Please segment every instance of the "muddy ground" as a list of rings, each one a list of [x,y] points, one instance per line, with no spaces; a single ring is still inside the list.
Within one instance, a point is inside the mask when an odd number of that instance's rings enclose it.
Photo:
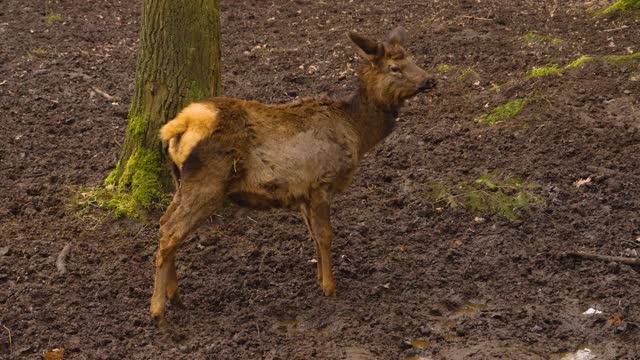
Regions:
[[[255,212],[226,208],[180,248],[177,264],[186,309],[168,309],[169,329],[157,330],[148,318],[159,214],[151,214],[149,223],[112,219],[99,212],[79,214],[70,201],[85,186],[98,186],[115,164],[124,133],[133,84],[141,1],[104,0],[89,2],[61,1],[37,2],[2,0],[0,6],[0,116],[3,138],[0,149],[0,358],[40,358],[43,351],[63,347],[67,359],[497,359],[548,359],[586,348],[599,359],[639,359],[640,355],[640,267],[564,256],[567,251],[580,251],[637,258],[640,233],[640,62],[615,63],[598,60],[550,76],[527,78],[529,69],[551,63],[565,65],[583,55],[627,54],[640,51],[640,27],[636,16],[593,18],[588,8],[607,1],[336,1],[221,1],[225,95],[283,103],[303,95],[343,96],[354,88],[352,70],[360,63],[344,32],[353,29],[381,38],[396,25],[403,24],[411,35],[408,47],[423,66],[441,79],[437,90],[407,103],[396,131],[365,158],[350,190],[337,198],[332,209],[336,236],[333,252],[338,298],[324,298],[315,282],[314,247],[298,214],[281,211]],[[468,181],[495,169],[539,184],[535,191],[543,200],[514,222],[492,213],[481,214],[432,202],[428,188],[434,181],[451,184]],[[515,118],[490,127],[474,120],[503,102],[524,96],[532,98]],[[66,244],[72,244],[64,276],[56,270],[56,257]],[[602,312],[589,316],[581,314],[591,307]],[[591,181],[577,188],[573,183],[589,177]],[[522,39],[532,31],[544,38]]]

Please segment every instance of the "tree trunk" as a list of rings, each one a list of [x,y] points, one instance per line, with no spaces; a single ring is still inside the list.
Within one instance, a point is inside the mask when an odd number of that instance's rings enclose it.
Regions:
[[[117,186],[117,192],[128,194],[124,203],[116,206],[126,215],[132,207],[149,208],[160,199],[173,185],[158,133],[161,126],[176,115],[178,111],[189,103],[210,96],[219,95],[221,91],[220,74],[220,31],[218,0],[144,0],[134,93],[128,115],[128,125],[117,167],[105,180],[105,184]]]

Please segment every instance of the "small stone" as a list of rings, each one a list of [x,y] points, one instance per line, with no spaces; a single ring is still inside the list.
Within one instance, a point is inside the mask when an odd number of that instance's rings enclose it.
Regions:
[[[533,332],[540,332],[544,329],[541,326],[537,325],[536,325],[530,330]]]
[[[590,308],[581,314],[585,315],[589,315],[602,314],[602,311],[594,308]]]
[[[237,332],[232,338],[233,341],[238,344],[241,345],[247,342],[247,338],[245,333],[241,332]]]
[[[0,247],[0,256],[5,256],[9,254],[10,249],[7,245],[7,247]]]

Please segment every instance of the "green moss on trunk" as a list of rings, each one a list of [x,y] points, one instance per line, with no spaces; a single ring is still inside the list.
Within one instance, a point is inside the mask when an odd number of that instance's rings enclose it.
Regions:
[[[143,210],[161,206],[166,193],[172,190],[173,184],[168,163],[165,159],[158,133],[161,126],[174,117],[178,111],[189,103],[206,97],[221,95],[220,70],[220,29],[218,0],[144,0],[142,22],[136,72],[135,89],[129,110],[128,125],[117,166],[105,179],[106,190],[110,192],[111,199],[106,200],[108,193],[101,194],[99,203],[113,210],[117,216],[140,216]]]
[[[129,159],[119,183],[120,190],[125,191],[130,189],[132,200],[137,202],[145,208],[149,208],[156,201],[160,200],[163,194],[160,176],[160,171],[161,167],[158,152],[140,146]]]

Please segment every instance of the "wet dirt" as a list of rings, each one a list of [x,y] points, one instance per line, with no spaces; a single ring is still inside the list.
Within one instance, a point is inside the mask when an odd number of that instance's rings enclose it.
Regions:
[[[468,359],[548,359],[587,347],[600,359],[636,359],[640,357],[640,278],[637,267],[563,256],[564,252],[580,250],[617,256],[640,249],[640,91],[638,61],[617,65],[598,60],[550,77],[526,78],[532,67],[554,63],[565,65],[583,55],[625,54],[639,51],[640,26],[632,16],[591,17],[588,6],[604,2],[410,1],[221,1],[224,95],[282,103],[307,95],[342,97],[354,88],[352,71],[359,63],[356,51],[344,34],[353,29],[381,38],[396,25],[404,25],[410,34],[408,46],[420,64],[440,78],[439,88],[406,104],[395,132],[364,159],[350,190],[336,199],[332,208],[335,236],[333,256],[338,298],[324,298],[315,280],[314,247],[298,214],[283,211],[251,212],[227,207],[178,250],[178,275],[186,309],[168,309],[169,328],[158,330],[148,320],[159,214],[151,214],[149,223],[110,219],[99,213],[79,215],[69,201],[84,186],[98,186],[114,166],[126,127],[126,117],[133,86],[141,1],[48,1],[46,12],[43,2],[3,0],[0,9],[0,119],[4,140],[0,145],[0,358],[40,358],[43,351],[61,347],[67,359]],[[432,181],[455,184],[497,169],[535,183],[543,202],[516,221],[434,204],[428,195]],[[532,97],[515,119],[492,127],[474,120],[510,99]],[[57,272],[56,258],[66,244],[71,244],[64,275]],[[521,37],[532,31],[561,41],[528,42]],[[591,177],[591,182],[578,188],[573,183]],[[592,306],[603,313],[583,315]],[[614,315],[622,320],[610,327]],[[451,71],[436,70],[445,63]]]

